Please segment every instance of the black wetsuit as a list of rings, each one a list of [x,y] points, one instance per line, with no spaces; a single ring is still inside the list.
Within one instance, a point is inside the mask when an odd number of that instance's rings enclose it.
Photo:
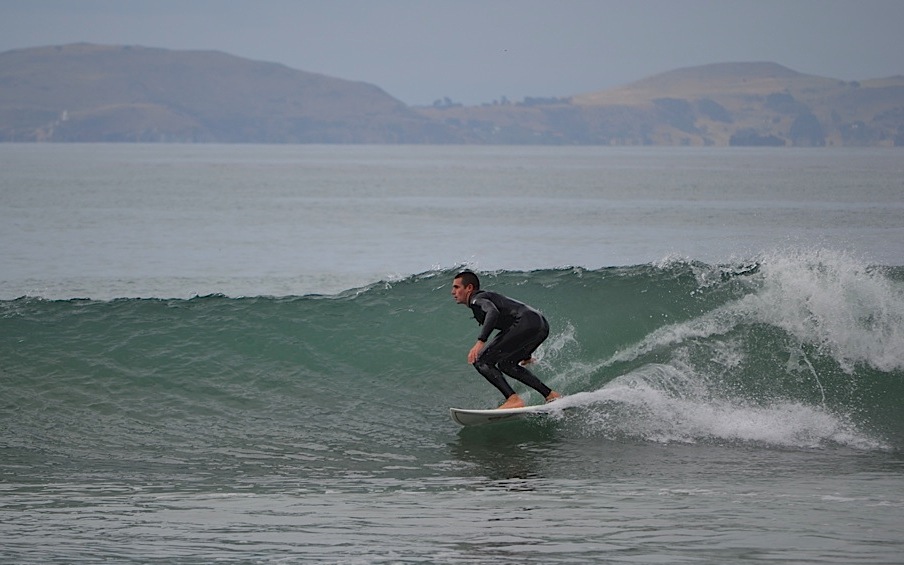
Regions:
[[[468,303],[476,320],[483,326],[478,339],[487,343],[480,353],[474,365],[477,370],[507,398],[515,393],[502,374],[508,375],[536,390],[545,398],[553,391],[519,363],[530,358],[532,354],[549,335],[549,326],[547,320],[537,311],[527,305],[494,292],[479,290],[472,294]],[[487,341],[494,330],[501,330],[492,340]]]

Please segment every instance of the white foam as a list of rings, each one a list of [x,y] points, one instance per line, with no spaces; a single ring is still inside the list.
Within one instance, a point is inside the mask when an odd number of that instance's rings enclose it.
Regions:
[[[883,443],[868,436],[845,418],[824,408],[793,401],[777,401],[762,405],[750,403],[740,399],[715,396],[700,378],[669,365],[650,364],[612,381],[597,391],[572,395],[557,401],[562,407],[581,406],[591,408],[585,422],[595,431],[619,436],[638,437],[648,441],[690,443],[705,441],[753,442],[783,447],[816,448],[834,444],[868,450],[885,448]]]
[[[702,339],[725,334],[743,323],[754,324],[761,323],[780,328],[792,335],[801,343],[816,347],[820,353],[833,357],[846,372],[852,373],[858,363],[886,372],[904,369],[904,286],[850,255],[842,252],[820,249],[776,252],[762,258],[758,274],[745,280],[751,287],[751,293],[691,320],[661,327],[637,343],[617,353],[600,365],[605,366],[634,360],[651,352],[695,339]]]
[[[861,363],[885,372],[904,369],[904,286],[846,253],[822,250],[774,253],[762,261],[761,269],[763,284],[761,290],[743,299],[744,307],[761,322],[782,328],[804,343],[815,345],[822,352],[832,356],[848,373],[853,372],[854,365]]]

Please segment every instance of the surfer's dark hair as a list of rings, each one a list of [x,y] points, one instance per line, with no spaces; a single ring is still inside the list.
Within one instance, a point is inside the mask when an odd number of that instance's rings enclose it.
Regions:
[[[480,283],[479,279],[477,275],[471,271],[466,270],[457,274],[454,278],[457,279],[461,279],[464,286],[473,285],[474,290],[480,290]]]

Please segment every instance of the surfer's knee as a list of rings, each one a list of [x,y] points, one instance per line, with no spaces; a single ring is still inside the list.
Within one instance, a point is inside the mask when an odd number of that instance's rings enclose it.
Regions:
[[[473,363],[473,367],[482,375],[486,376],[488,375],[492,375],[496,373],[494,365],[489,363],[479,358]]]
[[[483,362],[478,361],[473,364],[475,368],[487,381],[495,387],[507,398],[515,393],[504,377],[502,372],[493,365]]]
[[[521,374],[527,370],[521,365],[519,363],[508,360],[504,360],[497,364],[498,368],[504,373],[508,375],[517,374]]]

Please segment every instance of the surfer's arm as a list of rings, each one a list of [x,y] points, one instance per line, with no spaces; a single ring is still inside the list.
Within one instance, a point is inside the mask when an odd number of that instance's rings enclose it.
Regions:
[[[468,354],[468,362],[473,365],[488,340],[490,335],[495,328],[497,320],[499,317],[500,313],[495,304],[490,300],[483,297],[478,297],[472,304],[478,306],[484,313],[483,321],[481,325],[481,331],[474,346],[470,350]]]
[[[481,297],[474,301],[474,305],[478,306],[483,310],[485,314],[480,333],[478,337],[478,342],[487,342],[491,333],[496,327],[496,323],[500,313],[495,304],[489,299]]]

